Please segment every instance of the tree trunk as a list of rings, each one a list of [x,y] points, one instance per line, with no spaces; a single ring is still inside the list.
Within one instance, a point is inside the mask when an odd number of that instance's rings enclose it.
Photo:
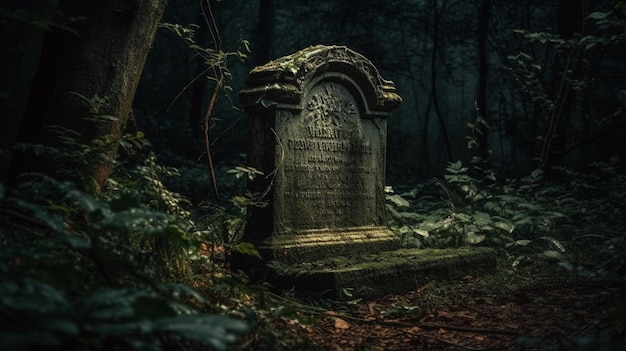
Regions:
[[[196,142],[202,139],[202,120],[205,111],[207,95],[207,64],[202,60],[196,60],[196,64],[197,68],[193,77],[193,84],[191,91],[190,103],[188,117],[188,125],[194,137],[188,140],[186,148],[187,155],[196,155],[198,150],[196,148]],[[196,30],[196,42],[203,47],[208,47],[211,35],[208,26],[208,17],[214,7],[214,1],[208,2],[201,1],[196,21],[199,27]]]
[[[548,176],[552,176],[554,167],[562,163],[567,146],[567,140],[570,127],[573,101],[571,87],[578,61],[578,48],[573,47],[556,54],[553,63],[553,74],[551,82],[551,94],[555,106],[552,112],[548,126],[544,136],[541,152],[539,159],[541,163],[540,166]],[[583,0],[559,0],[556,24],[556,33],[563,39],[572,39],[575,33],[583,33]]]
[[[439,106],[437,90],[437,68],[436,63],[439,41],[439,24],[442,16],[438,10],[437,0],[433,0],[434,21],[433,28],[433,45],[431,59],[431,95],[436,117],[437,117],[444,142],[448,162],[452,162],[452,155],[451,148],[446,126]]]
[[[271,58],[272,41],[274,13],[274,7],[273,0],[260,0],[259,7],[259,17],[256,34],[257,36],[256,41],[257,39],[254,61],[255,66],[263,65],[268,62]]]
[[[478,46],[479,68],[479,79],[477,99],[477,107],[479,116],[488,123],[487,108],[487,88],[488,68],[487,51],[486,47],[488,31],[488,25],[491,6],[491,0],[482,0],[481,4],[478,27]],[[484,124],[476,123],[476,127],[478,128],[480,133],[476,136],[478,147],[478,153],[483,163],[487,162],[489,157],[488,130]]]
[[[17,139],[19,143],[40,144],[57,148],[61,146],[58,136],[50,130],[51,125],[78,132],[80,143],[88,144],[96,138],[108,136],[113,140],[119,140],[131,113],[132,101],[151,45],[168,0],[59,0],[58,9],[69,16],[82,19],[70,25],[71,30],[55,29],[44,36],[39,64],[35,75]],[[15,184],[18,175],[24,172],[40,172],[56,177],[74,173],[72,180],[83,186],[90,184],[102,186],[112,171],[113,163],[102,157],[66,165],[55,164],[49,154],[38,155],[33,152],[21,149],[14,152],[9,172],[9,182]],[[77,94],[89,99],[96,96],[107,99],[108,103],[99,112],[116,118],[104,124],[95,125],[87,119],[91,114],[88,106]],[[108,156],[115,156],[117,149],[114,145],[107,151]]]

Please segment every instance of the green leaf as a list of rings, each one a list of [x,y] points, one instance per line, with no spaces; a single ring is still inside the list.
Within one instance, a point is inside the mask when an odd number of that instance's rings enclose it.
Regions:
[[[406,241],[404,245],[405,248],[420,248],[422,247],[422,243],[421,242],[418,238],[411,236],[410,236],[406,238]]]
[[[410,203],[399,195],[393,194],[395,195],[389,195],[386,197],[398,207],[409,207],[410,205]]]
[[[451,162],[449,163],[447,168],[446,169],[447,172],[455,174],[468,172],[466,171],[469,169],[466,167],[462,167],[462,163],[459,159],[459,161],[453,163]]]
[[[239,242],[233,246],[233,251],[243,254],[255,257],[262,259],[261,255],[260,254],[253,244],[248,242]]]
[[[561,253],[561,252],[553,250],[547,250],[542,253],[542,255],[545,257],[549,259],[559,260],[563,260],[565,258]]]
[[[481,234],[479,235],[478,235],[474,232],[468,232],[465,237],[466,241],[471,244],[477,244],[485,240],[486,236]]]
[[[610,13],[600,12],[593,12],[587,16],[587,19],[591,19],[600,20],[605,19],[609,14]]]
[[[503,230],[509,233],[512,233],[515,228],[515,225],[510,221],[503,218],[497,217],[493,217],[498,219],[491,224],[495,227]]]
[[[422,217],[418,214],[413,212],[399,212],[400,216],[405,219],[412,219],[416,220],[421,218]]]
[[[413,231],[416,234],[426,238],[430,235],[428,231],[421,229],[414,228]]]
[[[476,211],[473,215],[473,222],[478,226],[485,226],[490,225],[492,224],[492,220],[490,215],[484,212]]]

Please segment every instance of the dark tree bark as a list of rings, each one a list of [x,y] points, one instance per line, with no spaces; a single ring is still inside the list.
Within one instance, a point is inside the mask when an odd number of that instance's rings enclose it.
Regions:
[[[482,0],[481,4],[478,27],[478,47],[479,69],[479,76],[477,100],[478,115],[488,122],[487,107],[487,92],[488,72],[487,47],[488,26],[491,9],[491,0]],[[476,135],[478,146],[478,153],[483,163],[487,162],[489,157],[488,130],[483,124],[477,123],[476,125],[480,133]]]
[[[48,126],[57,126],[78,132],[82,143],[88,143],[98,137],[109,136],[114,140],[120,138],[131,113],[132,103],[145,61],[168,0],[59,0],[58,9],[72,18],[83,17],[81,21],[71,24],[72,31],[57,28],[44,36],[39,64],[35,75],[17,139],[20,143],[39,144],[55,147],[61,146],[56,134],[49,130]],[[9,170],[9,184],[15,184],[18,175],[24,172],[35,171],[54,176],[60,176],[59,167],[74,167],[81,162],[70,165],[55,165],[49,155],[39,155],[23,150],[15,150]],[[86,161],[87,166],[63,170],[62,174],[76,173],[75,181],[84,186],[87,182],[102,186],[109,175],[113,165],[104,159],[95,159]],[[100,112],[117,118],[104,125],[95,125],[85,117],[90,117],[89,107],[76,94],[89,98],[96,96],[108,99],[108,105]],[[110,147],[109,155],[114,156],[118,148]]]
[[[434,108],[444,141],[447,157],[449,162],[452,162],[452,155],[451,148],[446,126],[439,106],[437,90],[437,67],[436,63],[439,41],[439,26],[442,14],[438,10],[438,0],[433,0],[434,23],[433,26],[433,45],[431,59],[431,95]]]
[[[256,46],[254,60],[255,66],[263,65],[271,59],[272,40],[273,35],[274,7],[273,0],[260,0],[259,5],[259,17],[256,34]]]
[[[539,158],[541,167],[550,177],[554,167],[561,164],[567,148],[567,141],[571,119],[573,98],[570,86],[579,59],[578,48],[573,47],[556,54],[553,61],[553,72],[550,88],[554,103],[554,107],[544,137]],[[577,33],[582,33],[583,27],[583,0],[559,0],[556,24],[556,33],[563,39],[570,39]]]

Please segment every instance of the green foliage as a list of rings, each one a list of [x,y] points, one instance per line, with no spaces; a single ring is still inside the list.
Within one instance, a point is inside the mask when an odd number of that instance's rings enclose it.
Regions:
[[[260,254],[252,244],[242,241],[247,209],[252,206],[263,207],[267,205],[266,201],[261,200],[262,195],[246,191],[242,194],[233,195],[227,204],[217,204],[208,201],[199,204],[196,217],[192,231],[194,236],[207,251],[209,255],[195,255],[191,257],[196,267],[203,267],[199,270],[209,270],[213,279],[221,275],[225,268],[229,265],[231,251],[260,258]],[[234,189],[243,189],[243,184],[236,183],[252,179],[257,176],[263,176],[262,172],[250,167],[238,166],[225,172],[223,176],[230,176],[235,179],[228,185]],[[222,178],[224,182],[228,182],[228,178]]]
[[[471,170],[459,161],[449,164],[444,180],[435,179],[433,184],[439,188],[439,197],[428,193],[429,189],[426,185],[397,195],[388,186],[387,203],[390,229],[401,237],[406,247],[451,247],[463,245],[487,245],[500,248],[508,254],[513,267],[531,263],[533,259],[541,259],[555,262],[567,269],[589,277],[613,277],[625,267],[624,250],[626,243],[623,230],[608,228],[623,228],[626,209],[621,199],[626,195],[626,176],[616,173],[617,158],[607,163],[595,163],[587,175],[563,167],[559,171],[569,180],[563,183],[545,182],[542,171],[536,170],[519,180],[491,181],[493,173],[489,172],[487,181],[473,176]]]
[[[611,145],[601,145],[619,137],[619,131],[623,130],[623,115],[624,111],[622,61],[624,41],[626,37],[626,19],[621,2],[613,2],[614,11],[594,12],[586,15],[576,32],[562,34],[524,30],[515,30],[526,42],[526,49],[507,55],[508,63],[506,69],[510,71],[514,80],[519,84],[524,111],[534,111],[532,114],[525,112],[525,116],[514,116],[504,123],[507,134],[519,139],[519,143],[530,152],[540,152],[534,156],[542,169],[549,171],[555,161],[562,165],[561,157],[579,148],[585,150],[571,158],[591,162],[596,151],[611,155],[618,155]]]
[[[14,350],[41,349],[74,349],[107,350],[112,349],[159,350],[180,344],[183,339],[195,341],[225,351],[227,346],[236,341],[236,336],[250,331],[250,323],[224,316],[203,314],[197,304],[205,301],[201,295],[184,285],[168,283],[162,278],[170,276],[170,267],[163,265],[158,253],[146,238],[165,238],[193,248],[193,239],[180,226],[178,216],[154,210],[137,202],[126,194],[110,201],[100,200],[75,188],[72,184],[59,182],[39,175],[32,175],[31,181],[24,181],[19,189],[12,193],[0,186],[1,245],[0,252],[0,292],[3,297],[0,301],[0,331],[3,347]],[[137,232],[144,241],[137,242]]]
[[[207,68],[203,73],[219,71],[221,76],[225,77],[228,80],[232,79],[232,74],[228,67],[228,60],[231,58],[236,58],[242,61],[246,59],[247,55],[250,51],[250,43],[246,40],[242,38],[233,47],[235,48],[231,51],[222,51],[220,47],[219,39],[216,38],[215,48],[211,48],[205,47],[199,44],[196,39],[196,31],[201,27],[196,24],[191,24],[187,26],[183,26],[179,24],[167,23],[161,23],[160,26],[172,32],[182,39],[185,43],[196,55],[202,59]],[[219,84],[224,83],[217,77],[210,77],[208,78],[214,80]],[[229,91],[233,90],[231,86],[227,84],[223,86],[224,90]],[[213,35],[219,35],[217,32]]]
[[[17,350],[36,349],[123,349],[142,350],[183,349],[188,342],[206,345],[217,350],[226,350],[240,335],[251,332],[252,322],[226,316],[226,310],[215,314],[205,314],[210,302],[198,292],[184,285],[193,278],[188,253],[197,253],[202,239],[198,234],[186,199],[164,186],[161,177],[178,175],[176,169],[160,166],[153,153],[142,156],[142,149],[149,145],[140,130],[125,134],[120,138],[103,137],[85,141],[77,132],[52,126],[62,142],[58,149],[41,148],[41,153],[50,153],[62,167],[58,175],[64,179],[81,179],[75,175],[97,157],[115,167],[104,187],[88,193],[70,181],[61,181],[42,174],[22,174],[17,188],[9,190],[0,185],[0,257],[2,276],[0,288],[3,298],[0,302],[0,336],[4,347]],[[81,97],[89,107],[92,115],[88,119],[98,126],[116,119],[103,113],[108,99],[96,97],[88,99]],[[120,153],[110,152],[115,146],[120,147]]]
[[[424,246],[443,247],[453,247],[466,244],[493,243],[499,243],[511,240],[511,235],[516,225],[509,214],[503,212],[501,208],[511,195],[499,194],[494,194],[495,187],[493,184],[486,186],[480,181],[469,174],[469,168],[463,166],[461,162],[449,163],[445,177],[445,181],[435,179],[434,184],[440,188],[440,196],[438,200],[433,196],[428,196],[417,199],[418,204],[412,206],[412,211],[415,215],[411,216],[413,231],[421,236]],[[406,197],[415,197],[417,192],[407,193]],[[492,172],[488,172],[488,177],[493,178]]]
[[[587,16],[586,21],[593,23],[602,31],[597,35],[586,35],[579,41],[584,45],[587,50],[597,45],[606,45],[617,46],[623,43],[626,39],[626,20],[623,16],[626,13],[622,13],[621,17],[618,13],[610,12],[593,12]],[[623,4],[621,4],[623,12]]]
[[[59,144],[55,147],[50,147],[39,145],[18,145],[18,147],[31,149],[37,154],[47,154],[56,164],[56,177],[71,180],[78,184],[83,185],[91,192],[98,194],[102,191],[96,181],[90,178],[91,174],[88,170],[95,164],[109,164],[114,169],[136,161],[132,158],[137,155],[141,150],[150,145],[149,141],[145,138],[144,133],[138,130],[128,131],[118,136],[106,134],[92,138],[82,135],[78,131],[56,125],[46,126],[57,138]],[[107,97],[94,96],[89,98],[76,93],[71,93],[79,98],[89,110],[89,114],[83,118],[99,130],[110,130],[110,124],[119,121],[119,117],[113,116],[106,113],[109,103]]]

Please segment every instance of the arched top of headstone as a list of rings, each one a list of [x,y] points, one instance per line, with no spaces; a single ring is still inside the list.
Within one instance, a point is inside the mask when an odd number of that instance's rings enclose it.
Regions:
[[[325,81],[332,81],[341,82],[357,96],[361,98],[362,105],[366,116],[386,115],[400,104],[402,99],[396,92],[393,82],[383,79],[373,64],[366,58],[360,54],[344,46],[330,46],[319,45],[309,47],[293,54],[279,58],[264,65],[256,67],[251,71],[247,84],[247,88],[241,91],[240,95],[245,106],[249,109],[277,107],[296,110],[301,109],[302,98],[309,89],[318,82]]]

